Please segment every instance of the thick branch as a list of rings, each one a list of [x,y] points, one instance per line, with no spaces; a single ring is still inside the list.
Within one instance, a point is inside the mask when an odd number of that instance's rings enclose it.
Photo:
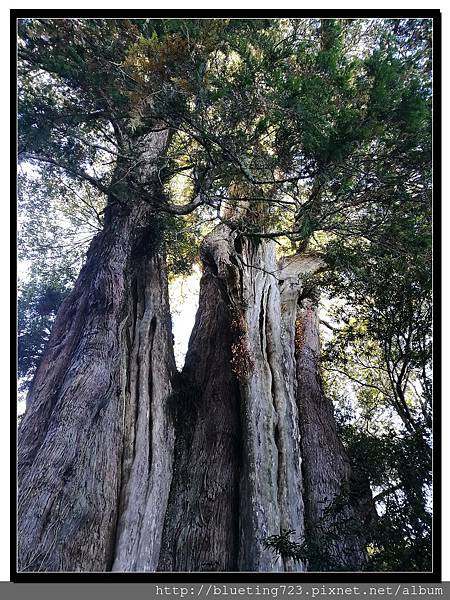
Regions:
[[[178,205],[166,203],[160,204],[159,207],[162,211],[167,212],[171,214],[178,215],[185,215],[189,214],[195,210],[199,206],[204,203],[203,196],[204,195],[200,194],[190,202],[184,205]]]

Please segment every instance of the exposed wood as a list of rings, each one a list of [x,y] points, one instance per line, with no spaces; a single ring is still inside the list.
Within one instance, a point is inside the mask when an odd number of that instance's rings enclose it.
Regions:
[[[297,410],[294,391],[294,372],[287,373],[283,352],[280,295],[276,273],[278,269],[273,242],[256,243],[241,239],[226,226],[219,226],[203,241],[201,254],[205,267],[201,288],[200,303],[195,327],[190,342],[182,384],[185,396],[189,398],[189,416],[182,419],[177,428],[177,449],[174,479],[166,527],[161,569],[215,570],[268,571],[303,570],[303,565],[275,557],[271,551],[264,548],[263,539],[288,527],[295,527],[301,537],[303,532],[303,510]],[[204,554],[209,552],[210,560],[205,562]]]

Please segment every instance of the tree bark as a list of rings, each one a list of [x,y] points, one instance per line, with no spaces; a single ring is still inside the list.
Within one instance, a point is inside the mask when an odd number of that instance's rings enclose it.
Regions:
[[[326,508],[346,489],[351,502],[344,508],[348,523],[365,523],[372,513],[371,493],[366,482],[358,483],[337,433],[331,406],[323,396],[319,372],[319,345],[317,312],[309,302],[299,305],[305,277],[320,266],[319,258],[305,254],[277,261],[274,242],[243,237],[226,226],[219,226],[203,242],[201,252],[204,269],[197,317],[183,371],[176,385],[165,263],[154,238],[154,214],[147,204],[136,202],[124,208],[116,204],[109,208],[104,231],[94,239],[87,260],[73,291],[59,311],[47,349],[35,379],[24,419],[20,425],[18,534],[20,571],[302,571],[320,564],[314,557],[308,564],[275,555],[263,545],[266,538],[294,528],[297,542],[327,541],[328,552],[320,569],[345,568],[352,571],[365,561],[362,536],[348,528],[335,535],[336,521],[327,515]]]
[[[200,287],[199,307],[178,391],[174,398],[174,410],[176,414],[176,439],[174,473],[165,525],[159,569],[165,571],[237,571],[239,478],[240,455],[239,388],[235,377],[231,370],[231,347],[233,339],[230,310],[222,296],[219,280],[206,261]]]
[[[264,571],[303,570],[303,565],[276,556],[262,544],[268,536],[280,533],[282,528],[294,527],[301,538],[303,531],[303,510],[297,410],[294,389],[295,369],[286,370],[284,350],[281,341],[281,308],[274,245],[270,240],[260,243],[241,238],[225,226],[220,226],[203,241],[201,254],[205,268],[201,284],[200,305],[183,372],[184,390],[196,399],[189,406],[189,418],[182,419],[177,430],[177,448],[174,477],[165,529],[161,569],[216,570]]]
[[[106,212],[104,230],[94,238],[84,266],[73,290],[58,312],[48,345],[36,375],[27,403],[27,409],[19,429],[18,461],[18,571],[107,571],[113,568],[127,570],[154,570],[158,560],[162,523],[168,496],[173,450],[173,427],[165,406],[175,370],[164,258],[155,245],[153,230],[155,218],[148,204],[128,198],[125,206],[113,201]],[[154,180],[155,163],[167,148],[168,134],[157,133],[146,139],[145,148],[148,160],[147,181]],[[155,196],[160,187],[154,182]]]
[[[324,399],[319,372],[319,336],[317,310],[306,300],[304,310],[300,306],[305,278],[322,266],[321,260],[312,254],[303,253],[277,262],[273,241],[256,242],[240,236],[226,226],[219,226],[202,243],[201,256],[204,266],[198,311],[176,402],[178,410],[174,475],[165,525],[159,569],[178,571],[226,570],[259,571],[305,570],[307,565],[278,557],[263,547],[265,538],[287,529],[295,529],[297,542],[304,542],[305,530],[312,555],[307,568],[315,569],[319,563],[314,554],[318,541],[328,551],[320,564],[321,571],[339,568],[357,569],[365,561],[364,540],[356,531],[372,511],[370,488],[363,481],[360,496],[347,454],[338,437],[331,404]],[[345,491],[347,484],[351,504],[345,504],[345,519],[340,515],[339,524],[345,528],[336,534],[337,517],[324,519],[327,507]]]
[[[367,561],[364,539],[367,527],[376,516],[369,483],[352,470],[349,457],[338,435],[331,402],[324,395],[320,373],[320,352],[318,308],[308,299],[297,308],[296,343],[297,399],[299,412],[304,490],[306,536],[311,555],[309,570],[360,570]]]

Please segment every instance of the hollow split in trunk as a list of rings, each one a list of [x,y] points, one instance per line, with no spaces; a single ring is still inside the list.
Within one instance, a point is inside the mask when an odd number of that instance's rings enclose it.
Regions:
[[[310,537],[318,533],[318,525],[329,503],[337,498],[346,484],[355,480],[347,455],[337,435],[331,405],[324,400],[318,370],[318,321],[305,319],[313,309],[301,321],[299,303],[305,278],[323,264],[314,254],[295,255],[277,262],[274,243],[241,236],[226,226],[219,226],[202,242],[201,255],[204,266],[198,311],[175,404],[177,408],[176,449],[174,476],[164,530],[160,570],[208,570],[273,571],[306,570],[306,563],[276,556],[263,545],[266,538],[288,529],[295,529],[297,542],[305,542],[305,524]],[[329,559],[334,561],[343,552],[347,566],[356,569],[365,558],[363,540],[349,529],[341,537]],[[364,515],[355,508],[353,515],[360,520]],[[311,557],[308,567],[317,565]],[[332,528],[336,523],[329,521],[327,527]]]

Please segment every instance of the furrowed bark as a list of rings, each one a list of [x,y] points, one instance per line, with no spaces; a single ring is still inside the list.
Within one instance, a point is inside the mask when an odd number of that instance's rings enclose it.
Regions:
[[[132,285],[135,295],[128,328],[123,330],[123,342],[127,351],[123,358],[121,373],[122,396],[126,399],[127,409],[124,420],[121,491],[120,495],[118,528],[116,538],[113,571],[155,571],[157,567],[165,512],[171,483],[174,440],[173,424],[167,408],[167,401],[171,394],[176,371],[173,350],[165,261],[159,256],[149,258],[144,255],[137,263],[138,267],[133,276]]]
[[[368,481],[353,471],[346,451],[338,435],[331,402],[323,394],[319,361],[320,352],[318,308],[307,300],[298,308],[296,327],[297,398],[299,410],[304,491],[306,535],[312,556],[309,570],[360,570],[367,561],[364,539],[365,530],[376,516]]]
[[[237,339],[233,347],[233,367],[239,379],[241,391],[241,413],[243,452],[240,492],[240,528],[239,569],[245,571],[303,571],[305,566],[287,559],[275,558],[262,544],[267,537],[287,528],[295,529],[299,539],[303,538],[303,508],[297,409],[294,392],[294,373],[286,368],[285,352],[282,343],[281,301],[278,280],[278,266],[275,255],[275,243],[271,241],[256,242],[249,239],[240,239],[232,235],[233,246],[229,248],[229,265],[227,269],[226,287],[234,312]],[[220,265],[220,253],[217,258]]]
[[[298,419],[294,388],[294,370],[287,372],[281,338],[280,295],[276,276],[277,268],[273,242],[256,243],[240,238],[226,226],[220,226],[203,241],[201,255],[205,266],[198,315],[188,351],[183,379],[200,405],[190,404],[191,416],[179,425],[174,481],[163,544],[164,552],[159,567],[163,569],[183,568],[190,570],[205,569],[203,554],[213,548],[211,563],[216,569],[233,568],[243,571],[268,571],[303,570],[303,565],[277,557],[262,544],[269,535],[280,533],[282,528],[294,527],[301,539],[303,532],[302,486],[298,438]],[[228,438],[227,450],[217,454],[217,429],[219,425]],[[205,492],[221,485],[225,495],[212,494],[205,500]],[[205,486],[202,477],[212,472],[214,485]],[[236,458],[237,444],[231,440],[241,435],[240,458]],[[229,538],[223,532],[228,526]],[[221,344],[221,351],[212,346]]]
[[[48,346],[36,375],[19,430],[18,459],[18,570],[24,571],[109,571],[116,555],[115,568],[126,570],[155,568],[158,556],[162,521],[168,494],[173,448],[172,425],[165,411],[165,400],[171,391],[174,363],[164,258],[152,244],[154,215],[147,204],[128,198],[127,207],[113,203],[107,210],[104,229],[93,241],[83,268],[73,290],[58,312]],[[140,143],[148,158],[147,182],[154,176],[156,159],[166,151],[168,134],[154,134]]]
[[[230,367],[232,337],[230,311],[222,297],[219,280],[206,264],[201,282],[198,313],[190,341],[178,393],[174,397],[174,410],[176,414],[176,439],[174,474],[165,526],[159,569],[165,571],[237,571],[238,523],[238,497],[240,453],[239,388]]]
[[[351,471],[350,463],[337,434],[331,405],[323,396],[319,372],[319,347],[317,310],[308,302],[298,305],[305,276],[321,266],[316,256],[303,254],[276,262],[274,242],[244,238],[222,225],[205,239],[201,251],[204,268],[198,312],[181,378],[174,391],[175,372],[164,258],[155,248],[152,208],[136,201],[127,211],[116,205],[110,207],[104,231],[94,240],[78,282],[58,314],[48,348],[34,382],[28,408],[20,428],[19,461],[19,569],[26,571],[301,571],[308,568],[357,570],[365,559],[362,536],[349,527],[336,533],[337,522],[325,509],[346,490],[351,501],[343,512],[348,524],[366,522],[373,516],[370,488]],[[276,556],[264,546],[264,540],[284,529],[295,529],[297,542],[326,542],[327,556],[310,560],[309,565]]]

